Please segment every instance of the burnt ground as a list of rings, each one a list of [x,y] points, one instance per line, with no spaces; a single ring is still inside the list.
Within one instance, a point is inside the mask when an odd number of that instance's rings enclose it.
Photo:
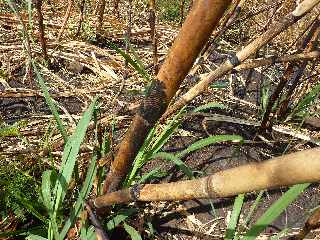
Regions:
[[[190,154],[182,160],[196,172],[198,176],[202,176],[233,167],[252,162],[259,162],[282,154],[290,143],[289,152],[312,147],[313,144],[278,133],[269,134],[265,136],[271,141],[267,143],[256,137],[257,127],[227,122],[205,122],[205,116],[216,113],[242,118],[251,115],[256,114],[256,110],[236,102],[229,103],[228,110],[208,110],[204,116],[191,114],[184,119],[179,129],[163,148],[162,151],[174,153],[184,149],[196,141],[209,136],[222,134],[239,135],[248,141],[241,144],[223,143],[210,146]],[[159,239],[218,239],[222,237],[226,228],[227,218],[231,213],[233,205],[233,197],[224,199],[204,200],[195,200],[170,203],[154,203],[137,205],[144,213],[138,216],[131,224],[139,229],[146,219],[150,220]],[[317,207],[320,194],[318,185],[312,185],[265,231],[266,237],[278,233],[284,229],[289,228],[291,233],[302,227],[308,217],[310,209]],[[25,97],[20,99],[14,98],[2,99],[0,107],[2,119],[9,123],[24,120],[32,122],[51,113],[42,97]],[[134,113],[130,108],[132,102],[136,103],[142,98],[141,94],[132,93],[124,89],[119,98],[120,104],[115,104],[113,110],[117,112],[118,116],[127,116],[116,125],[114,140],[116,145],[121,139]],[[161,165],[161,169],[170,173],[168,176],[152,181],[153,183],[170,182],[186,179],[184,175],[173,165],[161,159],[149,161],[140,173],[144,174]],[[285,192],[286,188],[266,191],[255,212],[251,221],[253,223],[274,202]],[[86,106],[81,99],[72,96],[55,99],[72,115],[79,115]],[[187,108],[191,110],[202,103],[217,101],[217,97],[211,97],[215,94],[224,95],[215,90],[211,90]],[[245,202],[240,218],[240,223],[243,222],[256,198],[258,193],[251,193],[246,195]],[[121,228],[119,233],[113,233],[114,240],[123,234]],[[36,134],[45,134],[44,128]],[[100,115],[107,116],[107,110]],[[14,88],[14,83],[8,83]]]
[[[224,198],[226,199],[203,200],[194,200],[168,204],[162,203],[168,214],[163,213],[159,216],[153,216],[152,221],[155,227],[165,239],[189,239],[188,237],[196,236],[196,239],[217,239],[221,238],[226,227],[226,218],[231,213],[233,205],[233,198]],[[278,140],[275,139],[272,144],[267,144],[263,141],[258,141],[246,143],[239,146],[226,143],[213,145],[192,153],[185,158],[184,162],[194,170],[199,172],[200,175],[212,174],[216,172],[248,163],[262,161],[270,158],[270,156],[276,156],[281,155],[287,146],[289,139],[285,140],[286,136],[278,136]],[[163,150],[167,152],[173,152],[180,151],[196,141],[209,135],[228,134],[234,134],[242,136],[246,140],[251,140],[255,138],[256,130],[254,127],[242,126],[238,124],[228,123],[220,123],[212,124],[204,131],[201,117],[192,117],[184,121],[181,128],[191,136],[182,136],[176,135],[165,146]],[[319,188],[316,183],[307,189],[296,201],[267,228],[265,232],[266,236],[278,233],[283,229],[290,228],[292,233],[302,226],[307,219],[309,210],[318,206],[319,193]],[[286,188],[271,190],[263,192],[263,197],[252,217],[252,224],[260,216],[286,191]],[[159,182],[168,182],[180,180],[186,178],[180,172],[165,161],[157,160],[147,164],[143,171],[147,172],[160,164],[161,167],[168,170],[172,174]],[[258,193],[251,193],[246,195],[244,204],[240,218],[240,223],[243,222],[256,198]],[[296,147],[301,147],[302,141],[296,140],[291,144]],[[311,147],[308,143],[304,147]],[[309,236],[314,238],[317,234]]]
[[[261,138],[257,137],[257,127],[230,122],[204,121],[211,114],[217,113],[241,119],[259,120],[259,104],[261,84],[274,75],[276,83],[283,70],[278,66],[276,70],[267,68],[262,71],[246,71],[229,75],[219,80],[222,84],[232,79],[232,84],[222,90],[211,88],[188,106],[189,112],[176,132],[163,147],[162,151],[174,153],[180,151],[196,141],[212,135],[223,134],[240,135],[246,140],[243,144],[225,143],[212,145],[187,155],[183,161],[195,171],[197,176],[203,176],[251,162],[263,161],[282,154],[286,151],[291,152],[314,147],[312,143],[277,132],[270,132]],[[51,93],[59,105],[61,115],[70,127],[70,131],[95,95],[100,95],[101,108],[100,117],[107,118],[105,127],[110,127],[111,119],[116,118],[114,141],[114,147],[119,143],[134,114],[135,107],[143,97],[144,88],[147,83],[136,74],[132,68],[126,69],[122,58],[113,50],[107,49],[95,42],[85,41],[62,45],[60,55],[51,54],[52,60],[48,67],[49,73],[42,69]],[[43,146],[38,142],[48,131],[48,126],[53,124],[52,116],[35,81],[25,83],[25,65],[20,65],[10,72],[7,82],[10,88],[0,84],[0,120],[10,125],[22,121],[27,123],[21,130],[22,137],[8,137],[0,140],[0,157],[8,161],[15,161],[27,168],[35,163],[44,169],[49,160],[43,154]],[[233,205],[233,198],[226,199],[198,200],[164,203],[135,203],[129,207],[139,207],[139,213],[130,220],[130,224],[138,229],[144,237],[148,238],[144,228],[146,222],[151,222],[155,230],[156,239],[222,239]],[[267,238],[287,228],[293,233],[304,225],[310,210],[318,206],[320,194],[318,184],[313,184],[279,217],[269,226],[262,237]],[[188,76],[181,86],[181,95],[185,92],[209,69],[213,69],[226,58],[228,52],[220,49],[211,53],[209,58],[194,76]],[[149,161],[142,169],[141,175],[159,166],[171,174],[151,181],[155,183],[178,181],[186,178],[173,164],[160,159]],[[95,51],[100,64],[109,61],[115,74],[122,77],[128,70],[133,76],[127,79],[101,76],[91,61],[77,56],[83,54],[90,55],[90,51]],[[275,201],[285,192],[286,188],[264,191],[263,197],[253,215],[252,224]],[[177,31],[169,26],[159,26],[160,47],[159,56],[165,55]],[[137,38],[134,46],[144,61],[150,64],[151,54],[150,42],[146,36],[141,42]],[[227,110],[207,110],[204,115],[190,113],[194,108],[209,102],[218,102],[227,106]],[[258,193],[246,194],[245,202],[240,218],[240,224],[243,223]],[[112,235],[112,239],[126,238],[120,226]],[[308,129],[307,125],[303,133],[316,137],[319,133],[314,129]],[[61,157],[62,148],[58,145],[52,154],[57,158]],[[74,62],[62,54],[76,51]],[[2,52],[1,65],[5,66],[9,53]],[[53,146],[61,141],[55,128],[52,135],[59,137],[51,142]],[[81,156],[85,160],[91,152],[84,152]],[[6,31],[13,32],[15,27],[10,25]],[[26,139],[30,143],[25,146],[21,143]],[[319,237],[316,231],[310,238]],[[293,129],[295,123],[290,123]],[[80,164],[86,165],[86,161]],[[99,47],[105,50],[100,51]]]
[[[224,198],[226,199],[184,201],[179,203],[171,209],[169,214],[164,217],[155,217],[154,222],[156,227],[163,236],[171,235],[180,236],[178,239],[189,239],[185,236],[196,236],[200,239],[219,239],[226,226],[226,217],[231,213],[233,205],[233,198]],[[262,142],[254,144],[244,144],[240,147],[227,144],[219,144],[205,148],[200,151],[191,154],[185,159],[185,163],[193,169],[207,174],[211,174],[219,171],[251,162],[261,161],[268,158],[269,154],[274,155],[277,153],[281,153],[286,146],[286,143],[269,146]],[[280,217],[269,226],[265,232],[267,236],[277,233],[286,228],[299,228],[303,225],[307,218],[309,210],[318,206],[319,193],[319,189],[318,185],[312,185],[292,204],[286,210]],[[257,209],[254,214],[251,222],[255,222],[256,219],[264,213],[266,209],[282,195],[287,189],[282,189],[265,191],[263,197]],[[195,141],[198,137],[181,137],[177,136],[165,147],[169,152],[173,148],[177,149],[183,149]],[[257,193],[246,194],[245,203],[240,218],[240,223],[244,220],[256,198]],[[169,167],[169,170],[174,172],[166,181],[176,181],[183,178],[182,174]],[[224,134],[238,134],[242,136],[241,129],[238,125],[236,133],[230,124]],[[159,166],[158,160],[153,166],[151,162],[145,169],[151,169],[155,166]],[[185,123],[190,132],[190,125],[194,126],[196,121]],[[217,134],[216,129],[209,133]],[[166,166],[166,162],[162,163]],[[214,229],[211,228],[214,224]]]
[[[268,143],[256,137],[257,128],[236,123],[204,121],[205,117],[201,115],[190,115],[185,118],[178,130],[163,148],[162,151],[174,153],[180,151],[196,141],[211,135],[225,134],[238,135],[249,141],[240,145],[227,143],[213,145],[190,154],[183,161],[201,176],[207,175],[219,171],[251,162],[262,161],[282,154],[290,142],[289,152],[312,147],[314,145],[279,133],[270,134],[266,137],[271,141]],[[138,214],[131,224],[139,230],[147,218],[155,229],[157,238],[162,239],[221,239],[226,228],[227,219],[233,208],[233,197],[225,199],[203,200],[195,200],[170,203],[154,203],[137,205],[143,212],[142,217]],[[312,185],[264,232],[267,237],[280,232],[284,229],[289,228],[291,233],[302,227],[306,220],[310,210],[318,206],[320,194],[318,185]],[[50,112],[42,96],[32,96],[34,97],[10,98],[0,98],[0,110],[2,118],[6,123],[11,124],[23,120],[30,122],[45,118]],[[141,89],[135,90],[124,88],[116,103],[103,105],[101,116],[108,116],[108,111],[112,111],[115,116],[126,116],[121,120],[116,125],[114,140],[116,145],[121,139],[134,113],[131,109],[134,104],[139,102],[143,96]],[[250,116],[256,116],[258,110],[235,101],[232,103],[224,101],[227,97],[222,91],[211,89],[187,108],[191,110],[203,103],[215,101],[224,103],[228,105],[228,110],[210,110],[206,112],[206,116],[215,113],[241,118],[246,118]],[[160,165],[163,170],[170,172],[169,176],[152,181],[156,183],[178,181],[186,178],[176,167],[164,160],[159,159],[148,162],[140,174],[146,173]],[[69,96],[65,97],[58,97],[54,99],[72,116],[78,116],[87,107],[88,103],[78,96]],[[286,189],[278,189],[264,192],[263,197],[253,215],[252,224],[274,202],[284,193]],[[243,222],[256,198],[257,193],[246,194],[245,203],[240,218],[240,223]],[[35,125],[33,129],[39,137],[45,133],[46,129]],[[123,234],[121,229],[113,233],[113,239],[117,239]],[[250,101],[254,105],[255,96],[247,95],[243,100]],[[13,88],[22,87],[14,81],[8,81],[9,85]],[[113,86],[105,91],[116,92],[121,86]],[[185,82],[184,88],[186,89],[193,84],[193,79]],[[8,143],[2,145],[2,151],[6,152]],[[11,139],[11,143],[18,144],[19,140]],[[252,83],[249,87],[256,89],[256,83]],[[26,132],[26,138],[31,133]],[[35,152],[41,150],[37,147]],[[45,124],[42,119],[40,124]],[[36,154],[32,158],[37,159]]]

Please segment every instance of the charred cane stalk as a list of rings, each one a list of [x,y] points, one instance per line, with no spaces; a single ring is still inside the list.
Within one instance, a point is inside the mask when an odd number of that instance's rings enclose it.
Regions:
[[[275,90],[270,97],[264,113],[263,117],[259,130],[259,132],[263,132],[271,127],[272,127],[272,121],[273,115],[271,115],[272,111],[272,109],[278,98],[279,99],[280,98],[283,91],[287,82],[287,81],[293,73],[293,66],[291,63],[287,64],[287,65],[285,73],[283,74],[278,85],[277,86]]]
[[[284,73],[278,85],[272,95],[271,95],[267,105],[259,131],[262,132],[271,127],[272,121],[273,116],[271,115],[274,104],[277,100],[281,98],[281,94],[290,78],[292,78],[293,83],[289,89],[285,100],[281,103],[278,111],[278,115],[284,119],[286,110],[291,96],[299,81],[299,80],[303,73],[306,66],[309,60],[305,59],[300,66],[298,72],[295,72],[293,63],[288,64]],[[301,47],[300,47],[298,52],[300,53],[306,48],[308,44],[312,39],[317,37],[318,33],[317,30],[320,23],[320,19],[317,19],[312,26],[309,32],[303,42]],[[311,43],[308,50],[309,52],[316,49]]]
[[[291,74],[291,83],[292,83],[287,92],[285,100],[281,103],[277,113],[277,115],[283,119],[287,116],[288,111],[289,103],[292,98],[292,96],[299,83],[302,76],[307,66],[308,62],[308,60],[304,60],[300,65],[298,69]],[[316,49],[317,49],[318,44],[318,40],[320,36],[320,18],[319,16],[316,22],[315,21],[304,41],[303,45],[303,49],[307,47],[307,51],[312,51]]]
[[[125,203],[133,201],[157,201],[178,200],[201,199],[209,199],[233,196],[242,193],[252,192],[253,191],[297,184],[302,183],[320,182],[320,148],[315,148],[281,156],[261,163],[254,163],[233,168],[223,171],[214,174],[203,178],[192,180],[161,184],[153,184],[137,185],[133,187],[104,195],[95,199],[94,205],[99,208],[119,203]]]
[[[117,154],[104,183],[104,192],[111,192],[117,190],[121,182],[125,177],[136,155],[149,131],[164,112],[173,96],[174,96],[182,81],[191,67],[202,47],[208,39],[213,29],[223,14],[230,1],[216,0],[200,0],[195,2],[193,7],[178,35],[172,47],[170,52],[156,78],[152,83],[149,92],[140,107],[119,147]]]

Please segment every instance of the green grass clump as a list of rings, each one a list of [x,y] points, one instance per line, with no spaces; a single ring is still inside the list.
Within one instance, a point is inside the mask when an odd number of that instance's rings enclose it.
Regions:
[[[8,125],[0,122],[0,140],[1,138],[10,137],[16,137],[20,136],[20,129],[26,126],[26,121],[18,121],[12,125]]]
[[[15,168],[14,164],[4,164],[0,166],[0,213],[3,215],[7,215],[10,210],[14,213],[17,218],[21,220],[26,220],[26,216],[28,212],[27,208],[23,207],[25,202],[34,201],[34,199],[38,199],[38,190],[37,185],[33,178]]]
[[[157,5],[158,9],[159,19],[163,21],[175,22],[179,22],[181,17],[180,16],[181,1],[179,0],[159,0],[158,2],[157,0]],[[190,4],[190,0],[186,0],[185,4],[185,8],[187,8]]]

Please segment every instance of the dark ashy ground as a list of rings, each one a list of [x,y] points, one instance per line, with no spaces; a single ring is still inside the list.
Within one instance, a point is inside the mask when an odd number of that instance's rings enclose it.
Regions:
[[[266,68],[262,71],[246,71],[229,75],[219,80],[220,83],[233,82],[223,89],[210,88],[187,107],[190,112],[184,119],[180,127],[164,146],[162,151],[173,153],[184,149],[196,141],[212,135],[226,134],[239,135],[245,140],[242,144],[228,142],[211,145],[188,155],[182,160],[200,176],[206,175],[248,163],[261,161],[282,155],[285,151],[292,152],[312,147],[314,144],[276,132],[271,132],[262,138],[257,135],[257,127],[234,122],[218,121],[208,121],[211,115],[220,114],[246,120],[260,120],[259,110],[260,84],[272,76],[277,83],[282,72],[281,66],[270,69]],[[105,48],[103,43],[84,41],[75,42],[71,41],[61,47],[61,51],[57,55],[51,54],[52,60],[48,66],[49,72],[44,69],[42,71],[50,92],[58,104],[61,116],[72,128],[95,95],[101,95],[101,118],[107,118],[105,126],[110,127],[112,119],[116,119],[114,139],[114,146],[120,142],[134,114],[135,108],[144,95],[144,89],[147,84],[132,68],[125,68],[123,59],[113,50]],[[0,158],[4,162],[13,161],[26,168],[40,165],[43,170],[48,162],[47,156],[38,155],[44,150],[40,143],[53,124],[52,115],[36,83],[25,82],[25,65],[21,64],[11,71],[7,80],[9,88],[0,82],[0,120],[10,125],[24,120],[27,124],[21,131],[22,137],[8,137],[0,140]],[[154,226],[157,239],[222,239],[232,210],[234,198],[225,199],[197,200],[174,202],[148,203],[134,203],[132,207],[139,206],[139,213],[130,220],[130,224],[145,234],[143,227],[148,220]],[[267,228],[264,239],[287,228],[292,232],[303,226],[310,210],[319,205],[320,194],[318,184],[313,184],[280,216]],[[210,55],[196,74],[186,78],[181,87],[180,96],[196,83],[203,74],[213,69],[227,57],[228,52],[233,51],[235,47],[227,51],[220,45]],[[173,164],[161,159],[156,159],[149,162],[142,168],[141,175],[159,166],[170,175],[151,181],[155,183],[179,181],[187,178]],[[287,190],[283,188],[264,192],[251,221],[253,223]],[[159,40],[159,56],[164,58],[178,30],[171,26],[159,24],[158,28]],[[146,35],[133,38],[133,46],[146,64],[152,62],[152,52],[150,38]],[[6,35],[0,42],[4,46],[8,46],[7,37],[10,32],[16,44],[21,44],[15,31],[17,27],[0,20],[0,27]],[[208,110],[201,114],[190,113],[196,106],[215,101],[228,107],[224,110]],[[240,218],[240,225],[244,222],[258,193],[246,194],[245,202]],[[102,66],[108,60],[109,67],[118,78],[113,77],[100,69],[96,69],[92,59],[84,58],[90,56],[92,50]],[[20,52],[9,52],[1,53],[0,66],[12,65],[16,60],[13,56],[20,56]],[[60,138],[51,141],[52,146],[57,145],[53,155],[59,158],[63,149],[59,145]],[[125,239],[123,228],[119,227],[112,235],[111,239]],[[234,45],[245,39],[232,38],[232,33],[228,40]],[[310,134],[316,136],[318,133],[316,129],[305,126]],[[66,53],[75,53],[71,62]],[[131,78],[123,79],[128,70]],[[113,43],[123,43],[122,38]],[[34,176],[41,177],[41,173],[37,172]],[[54,135],[58,135],[58,130],[54,129]],[[317,232],[309,238],[315,238]],[[105,25],[109,24],[109,18]],[[81,156],[85,159],[85,153]],[[24,145],[26,139],[28,144]]]

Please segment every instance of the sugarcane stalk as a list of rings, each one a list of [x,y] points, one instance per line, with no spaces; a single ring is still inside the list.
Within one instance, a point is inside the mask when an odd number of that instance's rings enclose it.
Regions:
[[[40,43],[42,48],[43,58],[44,56],[45,61],[48,61],[47,49],[46,45],[45,34],[43,21],[42,6],[43,1],[41,0],[37,0],[36,2],[36,6],[38,18],[39,34]]]
[[[157,38],[156,25],[156,4],[155,0],[149,0],[149,23],[151,30],[151,38],[153,50],[153,68],[156,75],[158,72],[158,56],[157,42],[158,42]]]
[[[179,87],[181,82],[185,77],[190,69],[203,46],[207,42],[210,35],[227,7],[231,1],[217,0],[200,0],[195,2],[193,7],[186,19],[169,53],[156,78],[152,83],[147,95],[140,106],[138,112],[135,116],[125,136],[120,145],[114,161],[106,178],[104,185],[104,192],[111,192],[117,190],[121,182],[125,177],[136,155],[149,131],[164,112]]]
[[[71,0],[69,0],[68,3],[68,5],[64,18],[61,28],[58,34],[58,36],[56,41],[59,42],[66,27],[68,21],[70,17],[72,8],[73,1]]]
[[[103,18],[106,4],[106,0],[103,0],[99,1],[99,3],[97,7],[97,18],[96,29],[96,33],[97,35],[101,35],[102,28],[103,22]]]
[[[97,208],[108,206],[114,204],[125,203],[133,201],[157,201],[203,199],[210,199],[234,196],[241,193],[245,193],[260,190],[292,185],[302,183],[320,182],[320,147],[312,149],[306,150],[281,156],[259,163],[253,163],[221,171],[209,176],[197,179],[170,183],[137,185],[130,188],[106,194],[95,199],[94,203]]]

